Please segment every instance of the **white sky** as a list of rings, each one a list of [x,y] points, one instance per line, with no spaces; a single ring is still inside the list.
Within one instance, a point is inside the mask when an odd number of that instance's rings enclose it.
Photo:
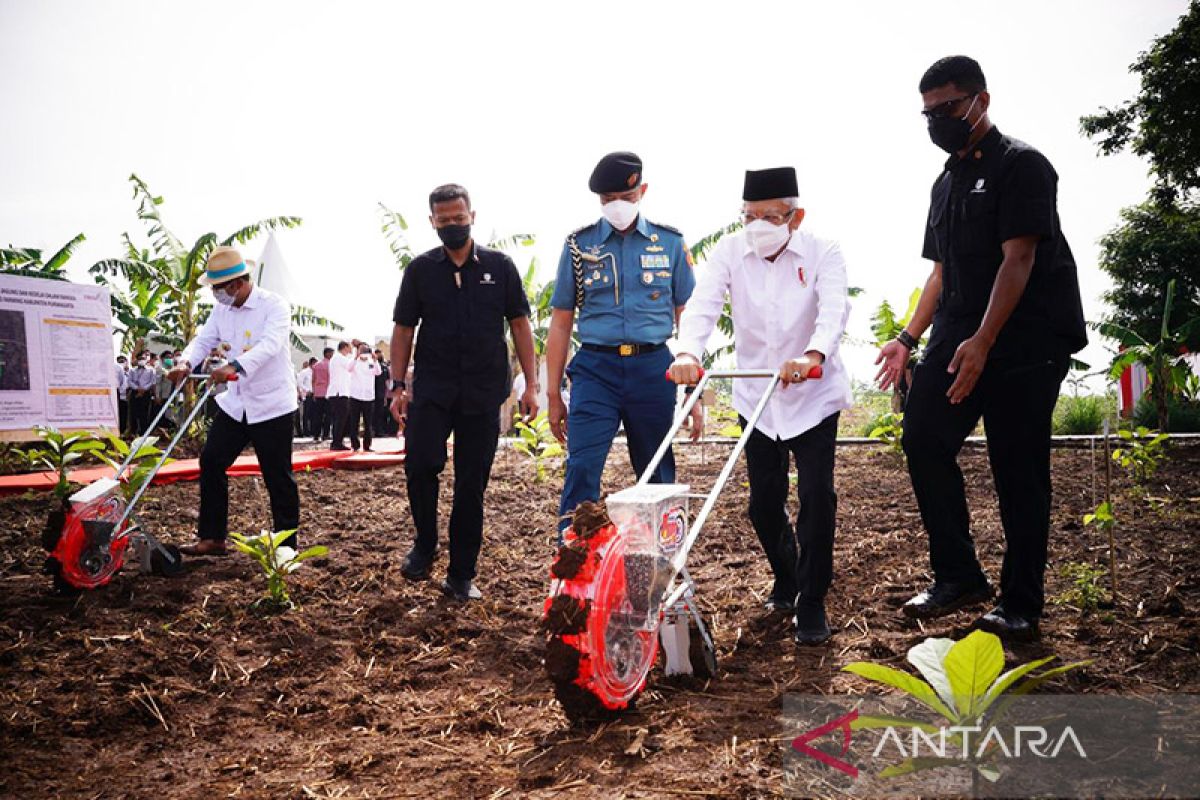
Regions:
[[[1078,131],[1078,117],[1132,97],[1138,86],[1127,65],[1186,10],[1185,0],[1010,0],[1004,3],[920,2],[506,2],[409,3],[116,0],[0,0],[0,243],[55,249],[80,230],[89,237],[72,262],[77,280],[95,260],[121,255],[120,232],[143,235],[127,179],[134,171],[167,200],[163,216],[185,243],[274,214],[302,215],[304,226],[279,237],[301,289],[298,297],[364,338],[387,333],[399,276],[379,229],[378,200],[407,216],[418,252],[438,243],[426,220],[427,191],[448,180],[466,185],[478,210],[477,234],[535,233],[543,277],[550,278],[564,234],[600,216],[585,181],[598,157],[611,150],[633,149],[645,160],[647,217],[679,227],[692,241],[734,218],[744,169],[791,164],[799,169],[810,231],[841,241],[853,283],[868,290],[855,304],[850,333],[866,337],[870,314],[884,296],[900,307],[929,272],[919,253],[929,190],[945,156],[927,140],[916,86],[923,70],[941,55],[963,52],[981,61],[993,96],[991,117],[1002,130],[1042,149],[1060,173],[1059,213],[1078,262],[1088,318],[1097,318],[1105,279],[1096,266],[1098,238],[1117,223],[1119,208],[1141,201],[1149,184],[1144,163],[1129,156],[1102,159]],[[873,349],[847,354],[855,378],[869,378]],[[1093,344],[1083,357],[1098,366],[1104,353]],[[256,259],[266,239],[244,249]]]

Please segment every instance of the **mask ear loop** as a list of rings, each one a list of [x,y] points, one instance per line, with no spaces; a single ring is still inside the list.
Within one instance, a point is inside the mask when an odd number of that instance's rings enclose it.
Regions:
[[[979,95],[978,93],[973,96],[972,102],[968,108],[962,119],[965,121],[974,107]],[[980,122],[982,121],[983,115],[981,115],[974,124],[972,124],[969,130],[968,135],[973,132]]]

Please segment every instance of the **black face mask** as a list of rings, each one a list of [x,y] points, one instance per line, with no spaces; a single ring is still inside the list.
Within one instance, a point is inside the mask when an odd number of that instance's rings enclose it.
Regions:
[[[950,117],[942,117],[929,120],[928,125],[928,131],[931,141],[937,146],[948,153],[956,153],[966,148],[972,133],[979,120],[973,125],[966,120],[975,104],[975,98],[964,116],[960,118]]]
[[[470,238],[471,228],[471,224],[464,224],[460,225],[449,225],[436,228],[437,235],[446,247],[451,250],[455,250],[461,248],[466,245]]]

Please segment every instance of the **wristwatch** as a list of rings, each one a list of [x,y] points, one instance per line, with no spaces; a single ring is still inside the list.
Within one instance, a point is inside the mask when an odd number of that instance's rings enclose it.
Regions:
[[[905,329],[903,329],[896,335],[895,339],[911,351],[916,349],[918,345],[918,341]]]
[[[392,390],[401,389],[407,389],[407,383],[403,380],[392,380]]]

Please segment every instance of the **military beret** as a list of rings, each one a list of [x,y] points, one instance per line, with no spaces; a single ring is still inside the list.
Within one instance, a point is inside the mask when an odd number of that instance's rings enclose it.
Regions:
[[[642,181],[642,161],[635,153],[622,151],[610,153],[604,156],[595,167],[589,180],[589,190],[594,193],[611,193],[626,192],[640,185]]]
[[[796,197],[799,193],[796,172],[793,167],[779,167],[761,170],[746,170],[743,194],[743,201],[754,201]]]

